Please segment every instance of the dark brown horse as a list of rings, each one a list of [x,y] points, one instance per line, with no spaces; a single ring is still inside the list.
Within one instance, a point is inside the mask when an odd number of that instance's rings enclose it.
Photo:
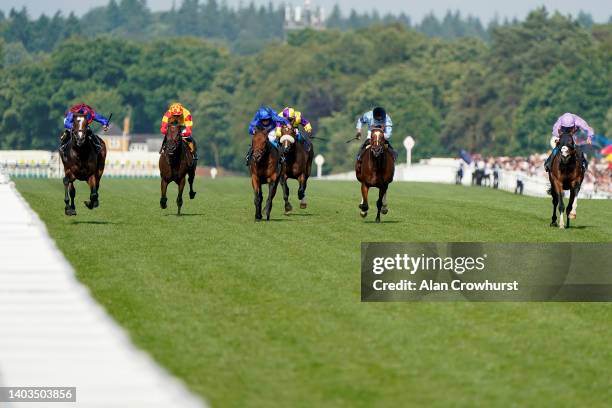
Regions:
[[[178,186],[178,193],[176,201],[177,205],[177,215],[181,215],[181,208],[183,204],[183,200],[182,196],[185,185],[185,178],[187,175],[190,189],[189,196],[191,200],[197,195],[193,188],[193,184],[196,169],[194,163],[192,153],[181,135],[182,127],[176,124],[170,124],[168,128],[165,147],[160,155],[159,164],[161,179],[161,194],[160,205],[162,209],[167,209],[167,198],[166,196],[168,184],[175,182]]]
[[[285,213],[288,214],[292,211],[292,207],[289,201],[289,189],[287,183],[288,178],[296,179],[299,185],[298,192],[298,198],[300,201],[300,208],[303,209],[307,208],[307,201],[305,195],[308,179],[310,175],[314,152],[312,148],[307,152],[303,144],[298,141],[294,130],[291,125],[284,125],[281,130],[282,135],[280,139],[281,148],[285,159],[283,175],[280,180],[283,189],[283,193],[285,204]]]
[[[261,206],[263,201],[262,184],[268,184],[269,188],[269,192],[265,209],[266,216],[266,220],[269,220],[273,201],[277,188],[282,176],[282,168],[279,151],[272,144],[268,139],[268,132],[258,128],[252,138],[252,155],[249,161],[249,167],[254,195],[255,215],[255,220],[258,221],[262,220],[262,210]]]
[[[64,149],[64,153],[60,155],[63,163],[65,175],[63,181],[65,189],[65,214],[69,216],[76,216],[76,211],[74,201],[76,191],[74,185],[75,180],[86,181],[90,188],[90,200],[83,203],[91,210],[99,206],[99,192],[100,180],[104,171],[106,155],[106,146],[103,140],[93,133],[88,126],[86,116],[82,114],[75,114],[73,118],[73,126],[70,132],[70,138]],[[101,149],[97,153],[95,145],[97,141]]]
[[[570,226],[570,219],[575,217],[575,212],[572,212],[575,201],[579,193],[584,176],[584,171],[582,165],[582,152],[575,145],[573,134],[570,132],[560,134],[558,146],[559,150],[553,159],[551,165],[551,169],[549,173],[549,179],[551,187],[550,192],[552,197],[553,211],[551,226],[555,227],[557,226],[562,229],[566,227],[564,221],[564,210],[566,211],[567,225],[568,229]],[[570,195],[567,208],[564,208],[564,190],[570,190]],[[557,205],[559,210],[559,223],[557,223]]]
[[[395,159],[393,153],[385,142],[384,131],[378,128],[373,128],[371,132],[370,145],[365,150],[361,156],[361,164],[358,160],[355,165],[356,177],[361,183],[362,202],[359,206],[361,211],[360,214],[365,219],[369,208],[368,203],[368,196],[369,188],[376,187],[379,189],[379,197],[377,201],[377,213],[376,222],[380,222],[380,215],[388,212],[386,200],[386,195],[389,184],[393,181],[395,166]]]

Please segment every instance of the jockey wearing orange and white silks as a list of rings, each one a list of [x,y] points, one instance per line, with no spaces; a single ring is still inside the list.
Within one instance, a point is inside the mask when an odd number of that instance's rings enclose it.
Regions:
[[[182,134],[183,138],[189,138],[192,134],[193,122],[191,112],[179,103],[173,103],[165,113],[162,118],[161,124],[160,131],[163,135],[166,135],[168,128],[168,123],[172,118],[172,121],[180,126],[184,127]]]

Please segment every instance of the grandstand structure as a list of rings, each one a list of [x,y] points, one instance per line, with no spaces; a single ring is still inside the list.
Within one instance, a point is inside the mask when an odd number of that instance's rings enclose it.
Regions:
[[[300,30],[308,28],[316,30],[321,30],[325,29],[325,12],[322,7],[314,6],[311,4],[310,0],[305,0],[303,5],[294,6],[291,4],[286,4],[285,9],[284,30],[286,31]]]

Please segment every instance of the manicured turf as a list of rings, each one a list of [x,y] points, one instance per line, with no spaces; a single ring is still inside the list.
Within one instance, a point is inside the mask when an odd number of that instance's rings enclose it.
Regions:
[[[174,200],[176,186],[172,185],[168,211],[159,209],[158,180],[102,180],[101,207],[89,212],[82,203],[88,195],[85,184],[78,185],[78,217],[67,218],[63,213],[63,187],[60,180],[17,180],[19,190],[46,223],[50,233],[99,302],[129,331],[134,341],[216,407],[356,407],[420,405],[427,406],[607,406],[612,399],[612,351],[610,338],[611,304],[545,303],[420,303],[360,304],[360,245],[361,241],[612,241],[612,202],[581,200],[577,228],[564,231],[550,228],[550,200],[524,197],[486,189],[436,185],[393,183],[389,195],[390,214],[374,225],[372,212],[365,222],[358,216],[359,188],[357,182],[310,182],[309,190],[310,207],[289,217],[281,215],[282,197],[276,197],[272,223],[254,223],[251,184],[247,178],[197,180],[198,197],[184,205],[184,217],[176,218]]]

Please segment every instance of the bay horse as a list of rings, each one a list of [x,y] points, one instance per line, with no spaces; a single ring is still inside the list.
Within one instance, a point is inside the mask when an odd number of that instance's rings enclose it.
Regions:
[[[285,214],[289,214],[293,209],[289,201],[289,189],[286,181],[290,178],[297,180],[299,185],[298,190],[298,198],[300,201],[300,209],[307,209],[307,201],[305,196],[305,192],[307,187],[307,182],[311,172],[311,168],[314,156],[314,152],[312,146],[308,152],[302,143],[296,140],[297,138],[296,132],[291,124],[281,127],[281,135],[280,142],[282,151],[285,158],[283,175],[280,182],[283,189],[283,195],[285,203]]]
[[[251,147],[253,152],[248,162],[254,196],[255,214],[255,221],[262,221],[262,210],[261,206],[263,201],[262,184],[268,184],[269,190],[265,210],[266,216],[266,220],[269,221],[272,207],[272,203],[275,196],[278,185],[282,177],[283,170],[279,151],[268,139],[268,132],[263,129],[256,129],[255,133],[252,137]]]
[[[85,206],[91,210],[99,206],[99,192],[100,180],[104,172],[105,162],[107,152],[105,142],[92,132],[88,125],[87,117],[83,114],[74,114],[73,119],[73,125],[70,131],[70,137],[64,149],[64,153],[60,155],[64,168],[65,175],[63,181],[65,192],[65,214],[68,216],[77,216],[74,201],[76,190],[74,184],[74,180],[86,181],[90,188],[90,200],[84,202]],[[94,138],[98,138],[100,149],[98,153],[96,151]]]
[[[181,216],[181,208],[183,204],[183,200],[182,196],[185,185],[185,178],[187,175],[190,189],[189,194],[190,199],[195,199],[196,193],[193,189],[193,183],[195,176],[196,167],[193,160],[193,155],[182,136],[182,127],[177,124],[169,124],[168,130],[166,136],[166,144],[160,156],[159,165],[161,180],[161,192],[160,205],[162,209],[167,209],[167,199],[166,195],[168,186],[171,182],[175,182],[178,186],[178,193],[176,201],[177,207],[177,215]]]
[[[356,161],[355,168],[356,176],[361,185],[362,200],[359,206],[361,218],[365,218],[369,209],[368,202],[368,192],[371,187],[377,187],[379,190],[379,197],[377,201],[377,212],[376,223],[380,222],[380,218],[381,212],[386,215],[388,211],[386,200],[386,195],[389,184],[393,181],[395,166],[395,158],[393,153],[388,147],[385,141],[384,134],[384,130],[379,128],[372,128],[370,135],[370,145],[366,147],[361,156],[361,163]]]
[[[570,226],[570,219],[575,218],[575,212],[572,212],[584,178],[584,171],[582,165],[582,151],[576,148],[572,132],[564,132],[560,134],[558,145],[560,148],[557,154],[553,157],[549,174],[550,188],[549,192],[552,197],[553,210],[551,227],[567,228],[564,222],[564,210],[566,211],[567,225],[568,229]],[[567,208],[564,208],[564,190],[570,190],[570,195]],[[557,205],[559,212],[559,223],[557,223]]]

